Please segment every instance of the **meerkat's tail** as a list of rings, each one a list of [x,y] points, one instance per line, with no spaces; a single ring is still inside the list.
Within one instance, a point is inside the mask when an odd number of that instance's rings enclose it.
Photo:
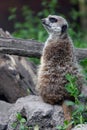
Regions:
[[[72,111],[72,107],[71,106],[67,106],[66,102],[65,100],[62,104],[63,112],[64,112],[64,116],[65,120],[66,120],[70,123],[72,118],[72,114],[71,116]],[[71,130],[72,129],[72,125],[68,125],[70,126],[65,130]]]

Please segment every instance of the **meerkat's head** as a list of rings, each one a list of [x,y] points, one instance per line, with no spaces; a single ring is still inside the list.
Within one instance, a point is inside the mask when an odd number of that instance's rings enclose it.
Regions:
[[[42,19],[42,23],[45,28],[49,34],[54,34],[61,35],[67,32],[68,24],[67,22],[63,17],[54,15],[50,15],[46,18]]]

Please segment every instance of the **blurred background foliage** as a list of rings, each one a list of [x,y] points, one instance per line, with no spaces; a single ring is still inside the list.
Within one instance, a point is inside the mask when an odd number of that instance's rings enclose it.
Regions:
[[[28,6],[23,6],[21,10],[21,14],[19,15],[22,15],[24,21],[22,22],[17,20],[17,8],[10,8],[10,14],[11,14],[8,19],[12,21],[14,21],[14,25],[15,31],[14,30],[13,34],[15,37],[19,37],[27,39],[29,38],[38,40],[39,41],[44,42],[48,36],[47,33],[42,26],[40,19],[46,17],[50,14],[53,14],[60,15],[66,18],[68,21],[69,23],[69,32],[71,36],[74,41],[75,45],[80,47],[85,47],[86,45],[85,39],[84,39],[86,34],[84,32],[82,27],[81,29],[81,25],[79,19],[79,18],[86,14],[79,9],[79,11],[77,10],[73,7],[68,14],[69,18],[68,19],[67,18],[67,13],[66,15],[66,16],[65,16],[59,12],[59,13],[57,12],[58,4],[58,0],[54,0],[46,1],[48,0],[43,0],[41,3],[41,5],[43,9],[39,12],[37,12],[37,14]],[[78,0],[71,0],[71,3],[72,1],[73,5],[76,5],[78,2]],[[71,22],[70,20],[71,18]]]
[[[40,2],[42,3],[41,4],[42,10],[36,13],[36,12],[32,10],[29,6],[25,6],[25,5],[22,7],[20,15],[23,17],[23,21],[22,22],[17,19],[17,8],[10,8],[10,12],[9,21],[13,21],[14,25],[14,29],[13,36],[26,39],[34,39],[41,42],[45,42],[45,41],[48,36],[47,32],[46,32],[41,23],[40,19],[46,17],[50,14],[54,14],[63,16],[64,17],[68,20],[69,26],[69,33],[73,40],[75,46],[78,47],[87,47],[87,33],[86,29],[83,29],[86,27],[81,26],[81,22],[84,26],[84,18],[85,20],[87,15],[86,12],[84,10],[85,6],[84,5],[85,2],[81,0],[70,0],[73,6],[68,13],[68,14],[65,15],[61,14],[61,11],[59,12],[57,12],[57,9],[59,9],[61,10],[61,7],[59,7],[58,2],[58,0],[44,0]],[[37,65],[39,62],[39,60],[35,58],[31,58],[31,60],[33,60]],[[86,59],[80,63],[83,65],[83,67],[86,62],[87,64],[87,60]],[[79,9],[78,9],[74,7],[78,4],[79,5]],[[87,72],[87,68],[85,65],[85,69]]]

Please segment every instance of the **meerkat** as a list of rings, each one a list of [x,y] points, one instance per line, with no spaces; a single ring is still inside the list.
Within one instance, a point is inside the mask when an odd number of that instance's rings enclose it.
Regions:
[[[46,103],[55,104],[61,103],[66,99],[71,99],[74,97],[71,97],[69,93],[66,91],[65,86],[68,82],[66,78],[66,74],[70,74],[76,77],[77,79],[77,86],[80,92],[83,84],[82,80],[82,76],[79,69],[78,64],[76,60],[73,44],[73,43],[68,33],[68,23],[63,17],[54,15],[50,15],[46,18],[42,19],[42,23],[49,35],[48,39],[46,40],[45,45],[43,49],[41,60],[41,64],[39,68],[38,75],[38,80],[37,87],[36,87],[39,93],[43,99]],[[70,118],[69,119],[70,121]]]

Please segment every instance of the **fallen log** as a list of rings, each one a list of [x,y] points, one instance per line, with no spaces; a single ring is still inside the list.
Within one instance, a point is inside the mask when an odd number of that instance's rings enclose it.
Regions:
[[[15,55],[19,56],[28,57],[33,57],[40,58],[40,57],[42,53],[42,51],[44,44],[39,42],[32,39],[24,40],[25,39],[10,38],[6,38],[0,37],[0,53],[5,54]],[[77,48],[75,48],[75,54],[76,56],[78,61],[83,59],[86,58],[87,58],[87,49]]]

